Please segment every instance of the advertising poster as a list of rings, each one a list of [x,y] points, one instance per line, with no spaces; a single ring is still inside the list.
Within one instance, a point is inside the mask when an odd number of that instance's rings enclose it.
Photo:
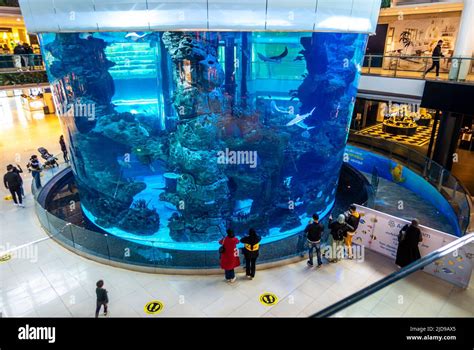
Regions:
[[[360,223],[353,240],[354,243],[393,259],[395,262],[398,245],[398,235],[400,231],[409,221],[396,217],[362,206],[358,205],[357,210],[361,215]],[[435,276],[455,285],[465,288],[469,285],[473,264],[473,250],[471,244],[425,267],[423,271]],[[419,225],[423,236],[423,241],[419,246],[421,257],[425,256],[434,251],[454,241],[457,237],[425,226]]]
[[[367,247],[369,249],[371,249],[374,227],[377,217],[373,212],[366,210],[367,208],[360,206],[357,209],[361,216],[358,228],[356,233],[353,238],[353,242],[356,244]]]

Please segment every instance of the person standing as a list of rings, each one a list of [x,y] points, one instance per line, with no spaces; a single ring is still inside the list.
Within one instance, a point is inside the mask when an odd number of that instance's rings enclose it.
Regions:
[[[351,226],[354,230],[349,230],[345,238],[345,244],[347,248],[348,253],[348,257],[349,259],[353,259],[352,245],[352,240],[358,227],[360,219],[360,214],[357,212],[355,204],[351,204],[349,208],[349,210],[344,213],[346,223]]]
[[[23,56],[25,53],[24,46],[23,46],[20,41],[14,48],[13,53],[14,51],[14,64],[18,71],[21,71],[23,66]]]
[[[33,50],[31,46],[27,43],[25,43],[23,44],[24,50],[25,64],[27,68],[28,71],[29,69],[29,67],[32,66],[33,60]]]
[[[61,135],[59,141],[60,146],[63,153],[63,157],[65,162],[67,163],[69,162],[68,155],[67,147],[66,146],[63,135]]]
[[[40,178],[42,169],[41,168],[41,164],[38,159],[37,155],[32,155],[28,164],[27,167],[32,174],[32,175],[34,179],[36,188],[40,188],[41,186],[41,180]]]
[[[323,225],[319,223],[319,218],[318,214],[312,214],[312,220],[306,227],[304,231],[306,235],[309,250],[308,251],[308,258],[307,265],[311,267],[313,266],[313,251],[316,250],[317,260],[318,264],[317,266],[318,268],[322,266],[321,251],[320,240],[321,242],[321,236],[324,230]]]
[[[421,257],[418,245],[422,242],[422,234],[419,228],[419,223],[417,219],[413,219],[410,225],[405,225],[401,230],[399,234],[399,243],[397,251],[395,264],[401,267],[404,267],[417,260],[421,258]]]
[[[439,78],[440,62],[440,57],[445,57],[442,53],[442,45],[443,41],[439,40],[437,44],[432,53],[432,66],[425,72],[424,73],[423,78],[425,77],[427,73],[429,73],[432,69],[436,68],[436,76],[437,80]]]
[[[340,214],[337,219],[337,221],[333,222],[332,215],[329,218],[329,222],[328,227],[331,231],[330,233],[332,237],[334,243],[332,245],[333,253],[332,251],[333,256],[331,257],[330,262],[336,262],[342,259],[344,255],[344,239],[346,236],[348,231],[354,231],[354,228],[345,222],[345,218],[344,214]]]
[[[16,166],[11,165],[13,168],[13,172],[17,173],[20,177],[22,181],[21,186],[21,194],[24,199],[25,197],[23,185],[23,180],[20,174],[24,172],[19,164],[16,164]]]
[[[243,253],[245,258],[246,264],[246,274],[247,278],[251,280],[255,277],[256,267],[256,261],[259,255],[259,242],[261,241],[261,237],[256,233],[255,229],[251,228],[250,227],[248,235],[244,237],[240,240],[244,245]]]
[[[96,297],[97,295],[96,306],[95,317],[98,318],[99,313],[102,306],[104,306],[104,316],[107,316],[108,310],[108,302],[109,302],[108,298],[108,294],[107,290],[103,288],[104,284],[104,280],[99,280],[96,284]]]
[[[22,182],[21,176],[12,169],[14,168],[11,164],[7,166],[7,173],[5,174],[3,179],[5,187],[10,191],[15,206],[24,207],[22,200],[21,190]]]
[[[239,252],[237,248],[237,245],[240,241],[236,238],[232,229],[227,229],[227,236],[220,240],[219,242],[222,246],[220,250],[221,254],[220,260],[220,264],[221,268],[225,270],[225,278],[227,282],[231,283],[235,282],[236,278],[234,269],[240,265]]]

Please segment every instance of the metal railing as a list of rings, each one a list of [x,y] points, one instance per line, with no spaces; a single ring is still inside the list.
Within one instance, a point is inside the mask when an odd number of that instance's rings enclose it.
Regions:
[[[11,7],[20,7],[19,2],[18,0],[0,0],[0,6]]]
[[[0,54],[0,87],[10,88],[15,86],[30,85],[34,85],[48,83],[48,80],[41,54],[25,54],[21,55],[9,54]]]
[[[25,72],[32,71],[45,70],[45,68],[41,54],[0,54],[0,73]]]
[[[419,56],[398,54],[396,55],[388,55],[366,54],[364,57],[364,62],[361,70],[362,74],[383,76],[390,77],[397,77],[419,79],[427,79],[436,78],[436,70],[434,67],[425,77],[425,73],[432,65],[433,61],[433,57],[429,56]],[[460,82],[474,82],[474,58],[456,57],[441,57],[439,60],[439,79]]]
[[[35,201],[35,210],[40,223],[50,238],[76,253],[99,261],[105,264],[143,271],[156,272],[164,272],[195,271],[215,269],[219,268],[218,242],[209,243],[186,241],[180,242],[158,239],[151,239],[146,236],[140,237],[136,235],[126,238],[107,233],[96,226],[92,227],[87,219],[80,214],[81,210],[79,202],[73,202],[67,201],[67,205],[59,209],[47,209],[45,203],[48,202],[49,194],[58,190],[62,191],[62,200],[67,197],[69,189],[61,188],[66,181],[58,181],[70,169],[66,168],[49,169],[42,172],[41,180],[42,188],[36,188],[33,180],[31,188]],[[290,236],[285,233],[272,235],[272,239],[261,248],[261,255],[259,262],[265,264],[280,264],[289,259],[299,259],[307,249],[305,245],[306,239],[300,234]],[[57,182],[62,183],[58,188]]]
[[[357,306],[361,302],[373,294],[391,286],[398,281],[402,280],[415,272],[420,270],[438,260],[451,254],[457,258],[458,250],[474,242],[474,233],[470,232],[470,233],[432,252],[398,271],[395,272],[376,282],[314,314],[311,317],[319,318],[335,316],[339,312],[344,311]],[[434,317],[438,315],[430,315]]]
[[[361,135],[351,132],[348,141],[353,144],[383,155],[390,159],[401,163],[422,177],[439,191],[449,203],[455,212],[462,232],[470,231],[474,231],[474,208],[471,195],[462,183],[448,170],[429,158],[415,150],[397,143],[391,142],[384,139]]]

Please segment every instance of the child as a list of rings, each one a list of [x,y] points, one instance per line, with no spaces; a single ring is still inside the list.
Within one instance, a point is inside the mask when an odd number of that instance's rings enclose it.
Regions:
[[[100,280],[96,283],[97,289],[96,287],[97,303],[95,316],[96,318],[98,317],[102,304],[104,307],[104,316],[107,316],[107,309],[108,299],[107,290],[103,288],[104,284],[104,280]]]

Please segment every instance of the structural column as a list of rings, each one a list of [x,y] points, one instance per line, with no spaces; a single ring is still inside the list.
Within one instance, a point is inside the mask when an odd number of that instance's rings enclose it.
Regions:
[[[469,71],[471,61],[474,51],[474,27],[472,22],[474,18],[474,1],[470,0],[464,0],[464,6],[461,17],[459,29],[453,56],[462,59],[453,60],[449,76],[449,80],[457,80],[464,81]]]

